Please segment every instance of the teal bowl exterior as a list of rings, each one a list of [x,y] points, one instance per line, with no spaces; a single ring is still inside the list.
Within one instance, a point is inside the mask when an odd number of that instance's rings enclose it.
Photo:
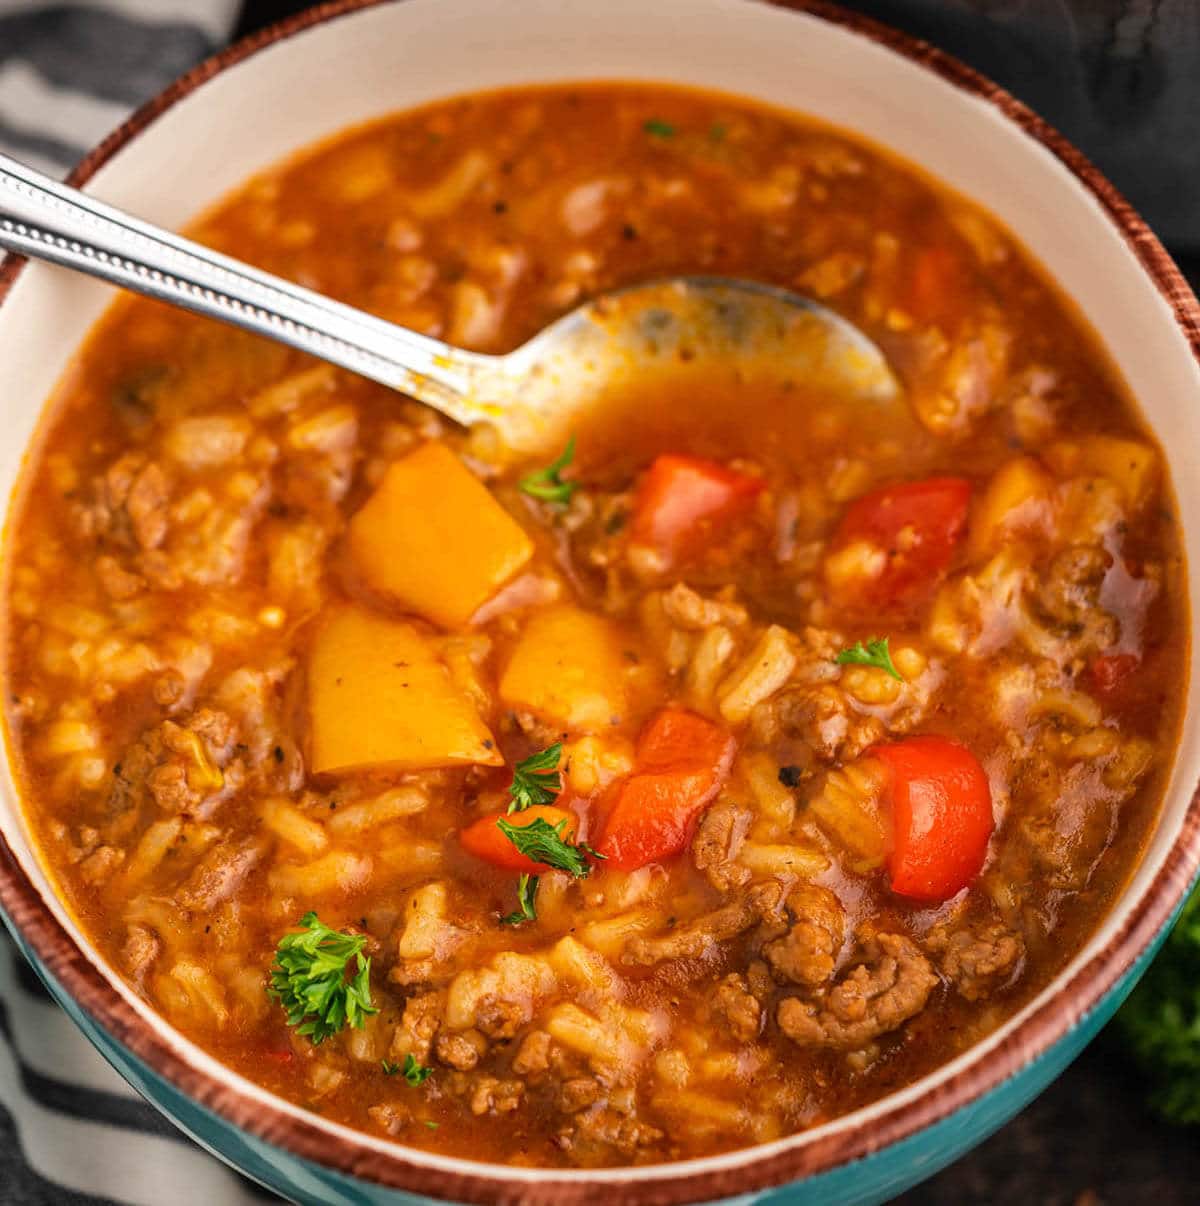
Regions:
[[[738,1206],[877,1206],[928,1178],[985,1140],[1045,1090],[1071,1063],[1108,1022],[1147,969],[1172,927],[1169,923],[1099,1004],[1049,1049],[1006,1080],[940,1122],[878,1152],[797,1183],[720,1200]],[[122,1076],[200,1146],[259,1183],[304,1206],[413,1206],[444,1201],[348,1177],[252,1135],[199,1104],[129,1051],[85,1011],[42,964],[7,915],[0,913],[16,942],[56,1001]]]

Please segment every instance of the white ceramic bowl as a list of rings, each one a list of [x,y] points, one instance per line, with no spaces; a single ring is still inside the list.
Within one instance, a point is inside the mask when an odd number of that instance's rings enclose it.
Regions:
[[[1193,598],[1200,564],[1200,310],[1159,244],[1096,171],[1033,115],[979,76],[927,47],[829,7],[718,0],[422,0],[374,4],[349,2],[325,7],[215,59],[166,92],[90,157],[76,177],[101,198],[170,228],[185,225],[255,171],[347,126],[456,92],[539,82],[609,79],[667,81],[739,93],[824,119],[896,152],[994,213],[1072,296],[1126,378],[1166,450],[1184,524]],[[804,1134],[706,1160],[638,1169],[569,1172],[505,1168],[421,1153],[326,1122],[238,1078],[166,1026],[95,952],[56,899],[30,843],[6,763],[0,770],[0,901],[18,938],[60,1000],[118,1068],[196,1137],[246,1171],[301,1201],[400,1202],[418,1195],[495,1202],[689,1201],[773,1196],[767,1187],[791,1183],[788,1201],[877,1201],[935,1170],[1011,1116],[1071,1059],[1133,984],[1200,864],[1200,732],[1193,650],[1187,718],[1163,814],[1139,869],[1109,917],[1054,984],[988,1039],[937,1072],[870,1107]],[[5,405],[0,488],[7,500],[43,405],[112,291],[58,270],[9,264],[0,277],[0,393]]]

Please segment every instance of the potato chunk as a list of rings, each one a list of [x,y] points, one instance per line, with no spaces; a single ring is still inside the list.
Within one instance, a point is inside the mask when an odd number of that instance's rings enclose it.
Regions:
[[[475,611],[530,560],[534,546],[526,533],[450,450],[440,443],[430,442],[390,466],[372,496],[349,522],[349,545],[354,564],[369,586],[427,619],[450,629],[466,626]]]
[[[316,773],[338,773],[370,768],[401,770],[443,767],[467,764],[499,765],[503,762],[489,731],[470,702],[452,683],[444,666],[435,658],[429,645],[412,626],[380,617],[357,605],[341,605],[331,611],[317,632],[308,658],[308,707],[310,727],[310,768]]]
[[[1021,456],[1009,460],[998,469],[991,479],[970,521],[969,550],[973,560],[984,560],[1005,546],[1018,532],[1047,531],[1052,519],[1054,482],[1033,457]]]
[[[620,633],[605,619],[570,605],[554,605],[533,614],[526,624],[500,681],[499,694],[507,705],[528,710],[571,733],[603,730],[623,716],[629,704],[625,661]]]
[[[1120,491],[1123,503],[1132,513],[1142,510],[1152,498],[1158,483],[1158,458],[1154,448],[1138,441],[1102,435],[1090,435],[1077,442],[1062,441],[1052,445],[1046,451],[1046,459],[1058,473],[1065,475],[1086,475],[1102,477],[1114,483]]]

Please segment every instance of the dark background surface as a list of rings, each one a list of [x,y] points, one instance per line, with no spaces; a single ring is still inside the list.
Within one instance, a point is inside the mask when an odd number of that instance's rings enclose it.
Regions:
[[[845,4],[936,44],[998,81],[1061,130],[1106,172],[1168,245],[1196,288],[1200,283],[1200,0],[862,0]],[[1127,1060],[1115,1035],[1106,1031],[1043,1096],[980,1148],[896,1202],[896,1206],[957,1206],[963,1202],[1021,1206],[1099,1206],[1124,1202],[1174,1206],[1200,1202],[1200,1143],[1196,1132],[1164,1125],[1144,1107],[1144,1084]],[[245,4],[239,35],[307,7],[292,0],[256,0]]]

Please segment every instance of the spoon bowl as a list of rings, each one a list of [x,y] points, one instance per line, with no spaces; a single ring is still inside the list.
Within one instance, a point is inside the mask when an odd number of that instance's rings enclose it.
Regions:
[[[883,412],[908,414],[900,387],[881,350],[857,328],[827,308],[795,293],[754,282],[714,277],[687,276],[647,282],[602,295],[569,312],[505,357],[475,357],[480,367],[465,396],[479,408],[481,419],[493,422],[510,448],[543,452],[562,443],[573,425],[607,396],[660,375],[711,379],[733,373],[747,387],[763,379],[803,381],[807,396],[835,397]]]

